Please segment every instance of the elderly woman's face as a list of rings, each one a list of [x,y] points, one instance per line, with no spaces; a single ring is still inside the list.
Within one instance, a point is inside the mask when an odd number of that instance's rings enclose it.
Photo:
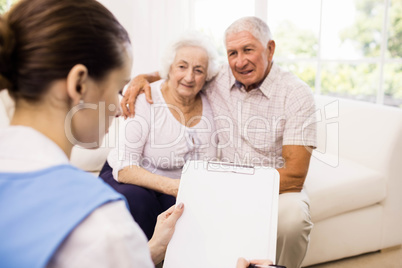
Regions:
[[[191,98],[195,97],[202,88],[206,80],[208,67],[208,56],[205,50],[201,48],[189,46],[180,48],[177,52],[174,61],[170,67],[168,83],[176,92],[180,96],[186,98]]]

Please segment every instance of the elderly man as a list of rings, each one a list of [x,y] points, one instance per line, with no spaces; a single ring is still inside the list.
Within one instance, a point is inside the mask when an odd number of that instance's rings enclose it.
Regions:
[[[244,17],[234,22],[225,32],[225,41],[229,66],[223,66],[217,77],[210,82],[205,89],[214,114],[222,160],[237,163],[270,166],[276,167],[280,175],[280,188],[277,247],[277,262],[290,268],[300,267],[305,256],[309,242],[309,235],[313,225],[310,218],[308,197],[302,188],[307,174],[312,150],[316,147],[316,133],[314,124],[308,124],[309,117],[314,114],[315,107],[311,89],[303,82],[291,73],[285,71],[272,61],[276,45],[266,23],[255,17]],[[145,90],[149,100],[148,83],[158,79],[159,75],[155,73],[136,77],[122,101],[122,106],[125,116],[133,115],[133,100],[141,90]]]

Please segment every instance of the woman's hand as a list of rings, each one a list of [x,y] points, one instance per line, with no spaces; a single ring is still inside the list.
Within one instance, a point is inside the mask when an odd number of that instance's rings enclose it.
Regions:
[[[157,219],[157,223],[156,224],[154,233],[151,239],[148,243],[150,250],[152,259],[155,265],[161,262],[164,258],[166,252],[167,246],[174,232],[175,226],[177,221],[183,213],[184,207],[183,203],[181,203],[171,207],[167,210],[159,215]]]
[[[130,82],[127,89],[124,94],[123,98],[121,100],[120,104],[122,109],[123,115],[125,118],[130,117],[134,117],[135,112],[134,105],[138,95],[145,92],[146,94],[147,100],[151,99],[151,103],[152,103],[151,92],[150,86],[148,82],[145,78],[145,75],[138,75],[130,81]]]
[[[269,260],[255,260],[247,261],[247,260],[243,258],[239,258],[237,262],[237,264],[236,268],[246,268],[250,266],[250,264],[260,265],[264,266],[268,266],[272,264],[273,264],[273,262]]]

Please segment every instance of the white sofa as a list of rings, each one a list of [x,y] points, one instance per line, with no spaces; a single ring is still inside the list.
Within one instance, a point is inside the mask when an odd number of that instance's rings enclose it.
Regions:
[[[322,96],[316,96],[319,144],[313,155],[305,186],[311,200],[311,216],[315,225],[311,234],[311,243],[303,265],[307,266],[395,246],[402,244],[402,110],[368,103]],[[102,166],[110,149],[116,145],[114,124],[102,145],[98,150],[87,150],[75,147],[72,154],[72,163],[81,168],[97,174]],[[13,111],[13,104],[4,90],[0,95],[0,127],[7,126]]]
[[[313,154],[305,186],[311,201],[311,216],[315,225],[312,231],[310,247],[304,262],[305,266],[397,246],[402,243],[402,110],[385,106],[351,100],[339,99],[321,96],[316,96],[317,110],[322,119],[318,124],[318,148]]]

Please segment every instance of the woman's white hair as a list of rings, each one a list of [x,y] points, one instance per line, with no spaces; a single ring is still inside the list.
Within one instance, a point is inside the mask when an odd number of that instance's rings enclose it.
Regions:
[[[197,47],[205,50],[207,54],[208,58],[208,68],[207,72],[206,81],[210,80],[217,74],[219,70],[218,55],[215,47],[207,36],[201,32],[191,31],[184,34],[169,46],[168,47],[163,57],[162,58],[161,67],[159,71],[161,78],[167,79],[169,72],[171,66],[174,61],[176,54],[178,50],[184,47]]]
[[[268,44],[269,41],[273,39],[272,34],[267,24],[262,20],[257,17],[249,16],[251,17],[244,17],[239,19],[234,22],[226,29],[225,34],[225,38],[224,42],[226,47],[226,40],[228,35],[238,33],[242,31],[247,31],[251,33],[255,38],[259,40],[264,47]]]

